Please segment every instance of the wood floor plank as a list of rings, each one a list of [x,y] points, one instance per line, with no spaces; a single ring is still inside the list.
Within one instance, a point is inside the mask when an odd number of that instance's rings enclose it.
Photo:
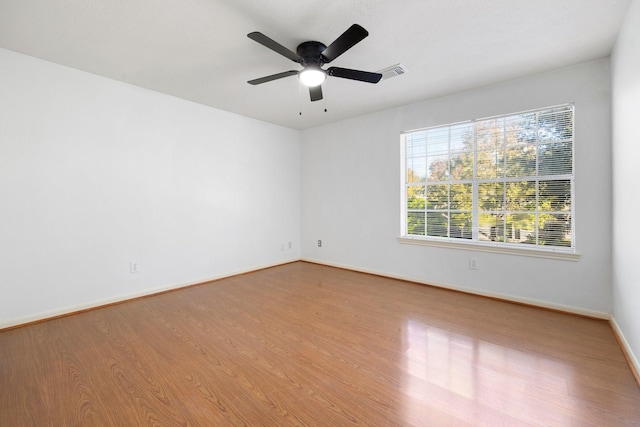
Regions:
[[[335,426],[352,425],[389,426],[537,426],[640,426],[640,391],[608,323],[401,281],[302,262],[298,262],[1,332],[0,333],[0,426],[174,426],[253,425]]]

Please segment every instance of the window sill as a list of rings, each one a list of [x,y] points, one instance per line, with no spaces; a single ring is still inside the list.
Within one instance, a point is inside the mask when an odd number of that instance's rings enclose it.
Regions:
[[[403,244],[408,244],[430,246],[453,249],[459,249],[511,255],[553,259],[569,261],[580,261],[581,254],[559,249],[543,249],[531,248],[509,247],[497,244],[462,241],[442,240],[431,240],[415,237],[400,236],[397,240]]]

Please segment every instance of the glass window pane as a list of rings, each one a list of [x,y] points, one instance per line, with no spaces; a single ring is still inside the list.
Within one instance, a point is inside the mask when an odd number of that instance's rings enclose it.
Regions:
[[[504,224],[503,215],[489,214],[479,214],[479,240],[499,242],[504,242]]]
[[[428,177],[428,181],[443,181],[449,179],[449,168],[448,170],[449,160],[448,155],[441,155],[439,156],[431,156],[427,157]]]
[[[408,158],[406,162],[407,174],[406,178],[407,182],[422,182],[426,181],[426,157],[411,157],[413,158]]]
[[[503,148],[504,142],[504,118],[497,118],[477,122],[476,136],[477,146],[477,150],[495,150]]]
[[[538,245],[550,246],[569,247],[573,244],[572,243],[570,215],[566,214],[557,214],[555,215],[543,214],[539,216],[539,232]]]
[[[503,211],[505,198],[504,193],[504,183],[498,183],[491,182],[487,183],[482,183],[478,184],[478,197],[479,209],[482,211],[492,212]]]
[[[412,235],[425,236],[425,212],[407,212],[407,234]]]
[[[407,157],[420,156],[426,156],[426,131],[417,131],[405,135],[406,147],[406,153]]]
[[[486,179],[499,178],[504,176],[504,150],[485,150],[477,152],[477,179]]]
[[[573,146],[572,142],[564,142],[562,143],[554,143],[544,144],[539,146],[539,176],[553,175],[570,174],[573,172],[573,152],[572,154]]]
[[[452,155],[450,162],[450,176],[452,180],[469,180],[473,179],[473,154],[469,152],[465,152]]]
[[[425,209],[426,200],[425,195],[426,191],[424,186],[408,186],[407,189],[407,209]]]
[[[536,172],[536,145],[525,145],[523,146],[511,147],[506,150],[506,177],[520,177],[535,176]]]
[[[434,129],[427,130],[427,154],[430,155],[447,154],[449,151],[449,128],[438,128]]]
[[[536,229],[535,231],[536,218],[535,214],[510,214],[506,216],[506,226],[505,233],[506,241],[510,243],[536,244]]]
[[[555,181],[539,181],[539,194],[538,199],[539,211],[545,211],[549,212],[560,211],[571,211],[571,180],[557,180]]]
[[[473,151],[473,140],[474,136],[473,125],[472,123],[466,123],[468,124],[463,124],[452,126],[450,130],[450,151],[457,153],[465,151]]]
[[[448,209],[449,205],[449,185],[446,184],[442,185],[427,185],[427,209],[432,210],[444,210]]]
[[[538,137],[540,141],[561,141],[572,138],[573,131],[572,110],[570,107],[565,106],[540,112],[538,116]]]
[[[450,209],[455,210],[463,210],[472,211],[472,184],[470,183],[468,184],[455,184],[451,185],[450,192]]]
[[[451,215],[450,238],[472,239],[472,212],[458,212],[456,213],[452,213]]]
[[[446,212],[427,212],[427,235],[437,237],[448,237],[448,217]]]
[[[508,146],[519,145],[517,144],[535,143],[537,139],[537,121],[535,113],[527,113],[505,117],[505,141]]]
[[[516,211],[536,211],[536,185],[535,181],[521,181],[519,182],[510,182],[506,183],[506,210],[511,212]]]

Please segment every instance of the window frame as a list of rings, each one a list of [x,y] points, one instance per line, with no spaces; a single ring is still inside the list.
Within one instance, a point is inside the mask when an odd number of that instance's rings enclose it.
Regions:
[[[400,234],[398,241],[405,244],[422,245],[458,249],[462,249],[496,253],[568,260],[575,261],[579,260],[580,255],[577,251],[577,245],[575,229],[576,221],[575,172],[575,103],[566,103],[546,107],[439,125],[405,131],[400,133],[401,161],[400,173],[401,192],[401,205]],[[571,207],[569,213],[571,217],[571,247],[544,245],[488,241],[479,239],[479,219],[478,184],[489,181],[478,178],[478,161],[477,128],[476,123],[563,108],[571,108],[571,124],[572,128],[571,143],[571,174],[538,175],[539,171],[536,166],[535,182],[546,181],[544,177],[553,177],[557,180],[570,180]],[[455,126],[471,125],[473,129],[473,176],[471,180],[464,180],[472,183],[472,195],[471,216],[473,225],[471,239],[452,237],[427,236],[425,227],[425,235],[414,235],[408,234],[408,214],[410,210],[407,204],[408,200],[408,189],[411,185],[407,179],[408,172],[407,165],[407,136],[415,132],[430,131],[437,129],[446,129],[450,130]],[[504,177],[495,180],[509,183],[509,181],[522,182],[527,179]],[[461,183],[463,180],[446,180],[446,184]],[[538,201],[536,198],[536,217],[540,214]],[[429,212],[425,204],[425,215]],[[537,146],[541,145],[540,141],[536,141]],[[536,231],[537,240],[540,230]],[[428,184],[428,179],[424,184],[425,188]]]

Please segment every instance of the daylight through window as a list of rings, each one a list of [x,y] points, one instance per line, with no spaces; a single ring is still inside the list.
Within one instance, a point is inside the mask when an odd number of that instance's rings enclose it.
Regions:
[[[563,105],[544,109],[407,132],[402,135],[405,182],[403,186],[403,236],[419,239],[461,241],[498,245],[573,250],[575,246],[574,219],[574,172],[573,168],[574,126],[574,105]]]

